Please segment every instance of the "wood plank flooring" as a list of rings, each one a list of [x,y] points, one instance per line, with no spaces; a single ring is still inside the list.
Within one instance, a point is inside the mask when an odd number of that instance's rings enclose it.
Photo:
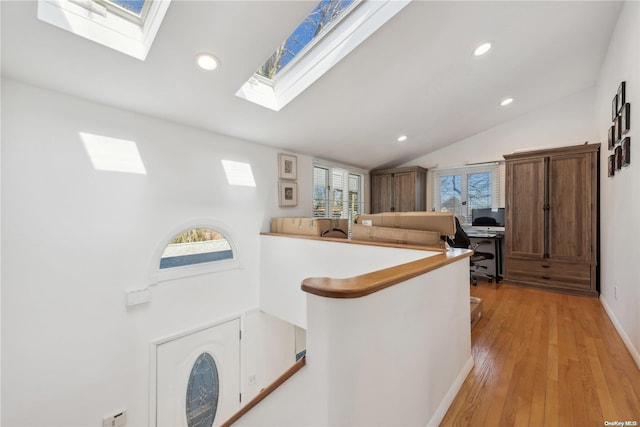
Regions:
[[[604,426],[606,421],[636,421],[640,426],[640,372],[597,298],[568,295],[518,287],[514,285],[479,282],[478,287],[471,287],[471,295],[483,298],[483,316],[472,332],[472,351],[475,364],[440,426],[532,426]]]

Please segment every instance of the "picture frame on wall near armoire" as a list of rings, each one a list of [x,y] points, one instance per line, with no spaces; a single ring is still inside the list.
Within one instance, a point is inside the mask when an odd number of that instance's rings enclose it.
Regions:
[[[608,157],[608,177],[614,177],[622,168],[630,165],[630,145],[631,141],[629,136],[624,137],[630,130],[630,103],[627,102],[626,93],[626,82],[622,81],[619,85],[615,94],[613,97],[611,106],[612,124],[608,130],[608,148],[611,153]]]

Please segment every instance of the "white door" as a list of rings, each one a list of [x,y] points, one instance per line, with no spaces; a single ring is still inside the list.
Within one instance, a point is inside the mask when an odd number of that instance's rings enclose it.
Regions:
[[[181,337],[157,346],[157,354],[156,427],[205,427],[218,426],[239,409],[240,379],[240,319],[236,319]]]

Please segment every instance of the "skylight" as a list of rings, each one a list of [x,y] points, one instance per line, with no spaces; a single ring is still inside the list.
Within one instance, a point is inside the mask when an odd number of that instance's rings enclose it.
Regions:
[[[336,64],[408,4],[411,0],[382,0],[378,1],[356,0],[321,0],[316,7],[258,70],[238,91],[235,95],[275,111],[279,111]]]
[[[170,4],[171,0],[38,0],[38,18],[43,21],[87,39],[142,60],[146,58],[155,37]]]
[[[298,55],[307,47],[312,47],[315,41],[320,40],[323,36],[327,32],[360,3],[354,0],[322,0],[292,33],[276,50],[266,62],[255,73],[271,80]]]

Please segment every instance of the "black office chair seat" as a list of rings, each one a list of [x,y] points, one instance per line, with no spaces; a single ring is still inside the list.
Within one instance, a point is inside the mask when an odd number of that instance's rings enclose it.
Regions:
[[[477,279],[472,269],[474,267],[477,269],[487,269],[487,266],[479,265],[478,262],[486,260],[490,260],[494,258],[493,253],[475,251],[478,247],[484,244],[491,244],[491,241],[481,241],[472,246],[471,244],[471,240],[462,227],[457,217],[455,216],[456,232],[453,238],[449,238],[447,239],[450,246],[458,248],[472,249],[474,253],[470,258],[470,278],[471,282],[475,287],[477,284]],[[493,276],[485,274],[490,284],[493,280]]]
[[[481,261],[490,260],[494,259],[494,255],[492,253],[482,252],[477,251],[474,249],[483,244],[490,243],[488,244],[492,243],[487,241],[483,241],[475,244],[471,249],[474,250],[474,254],[470,258],[470,266],[471,268],[475,267],[477,269],[487,269],[487,266],[477,264]],[[470,271],[470,278],[473,285],[477,285],[477,279],[472,271]],[[492,283],[493,279],[492,275],[485,274],[489,282]]]

